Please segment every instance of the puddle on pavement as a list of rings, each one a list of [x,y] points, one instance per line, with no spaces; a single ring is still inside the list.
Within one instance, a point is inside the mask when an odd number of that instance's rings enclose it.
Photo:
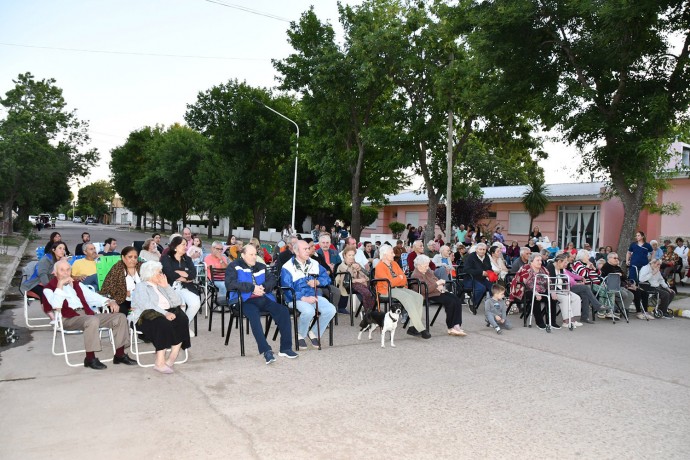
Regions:
[[[5,346],[13,344],[19,340],[18,330],[13,328],[4,327],[0,327],[0,346]]]

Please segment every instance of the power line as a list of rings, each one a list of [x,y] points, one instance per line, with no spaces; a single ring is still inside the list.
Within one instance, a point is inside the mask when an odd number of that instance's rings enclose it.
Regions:
[[[10,43],[6,43],[0,42],[0,45],[5,46],[26,48],[52,50],[59,51],[79,52],[101,54],[128,55],[139,56],[177,58],[198,59],[225,60],[261,61],[269,61],[269,59],[259,58],[248,58],[234,57],[212,56],[190,55],[165,54],[161,53],[127,52],[129,51],[119,51],[99,50],[61,47],[56,47]]]
[[[256,10],[239,5],[226,3],[215,0],[204,0],[207,2],[215,4],[229,8],[235,9],[265,17],[289,23],[290,21],[289,19],[268,13],[266,13]]]

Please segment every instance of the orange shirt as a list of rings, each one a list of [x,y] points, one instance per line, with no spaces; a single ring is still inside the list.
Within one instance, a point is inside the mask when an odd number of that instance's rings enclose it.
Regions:
[[[375,278],[384,278],[390,281],[392,287],[402,287],[407,288],[407,279],[398,263],[392,263],[390,268],[382,261],[380,261],[375,268]],[[377,292],[382,295],[388,295],[386,283],[377,283],[376,288]],[[393,272],[391,274],[391,267]]]

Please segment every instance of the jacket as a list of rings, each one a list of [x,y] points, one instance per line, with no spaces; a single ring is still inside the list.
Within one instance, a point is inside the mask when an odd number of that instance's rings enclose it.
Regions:
[[[483,261],[480,260],[476,252],[468,255],[464,263],[464,272],[473,276],[475,279],[480,278],[485,278],[481,273],[485,271],[487,272],[492,271],[490,256],[486,254]]]
[[[127,296],[126,275],[127,271],[126,264],[121,260],[114,264],[106,276],[101,287],[101,293],[114,299],[119,305],[126,301]],[[138,261],[136,269],[138,273],[142,263]]]
[[[132,294],[131,309],[127,319],[132,323],[136,323],[143,311],[150,309],[165,315],[168,311],[162,308],[159,304],[160,299],[153,286],[148,282],[142,282],[137,284]],[[170,304],[171,308],[183,305],[183,301],[175,291],[169,286],[156,286]]]
[[[85,315],[94,315],[94,313],[87,303],[80,285],[80,283],[74,282],[72,286],[81,302]],[[68,301],[65,299],[62,304],[62,308],[61,313],[64,318],[70,318],[80,316],[77,312],[68,305]],[[46,295],[42,295],[41,300],[44,311],[47,313],[53,310],[54,306],[47,299]],[[53,278],[44,288],[55,292],[57,288],[58,280],[57,278]]]
[[[315,289],[306,283],[311,279],[316,278],[321,286],[325,286],[330,284],[330,277],[324,268],[314,260],[308,258],[304,266],[299,263],[294,256],[282,266],[280,277],[280,285],[284,287],[290,287],[294,289],[297,301],[303,297],[315,295]],[[291,291],[286,291],[285,296],[289,303],[293,300]]]
[[[423,274],[416,268],[412,274],[412,278],[418,279],[426,284],[428,289],[428,297],[431,298],[439,296],[441,293],[437,283],[438,279],[430,268]]]
[[[271,272],[267,270],[265,265],[257,262],[254,266],[250,267],[242,258],[238,258],[229,265],[225,273],[225,283],[229,296],[229,303],[233,303],[237,301],[238,295],[233,290],[239,291],[243,301],[247,301],[252,295],[255,285],[260,285],[264,287],[265,291],[265,296],[273,301],[277,301],[272,292],[276,284],[275,276]]]

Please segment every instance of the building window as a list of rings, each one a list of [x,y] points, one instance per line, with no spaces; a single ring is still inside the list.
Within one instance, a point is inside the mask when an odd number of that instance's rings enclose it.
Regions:
[[[530,215],[526,212],[509,212],[509,233],[513,235],[528,235],[530,232],[529,223],[530,225]]]
[[[558,246],[562,248],[566,246],[569,242],[573,242],[576,248],[582,248],[585,243],[589,243],[593,248],[597,248],[601,244],[600,239],[600,207],[596,205],[588,206],[559,206],[558,234]]]
[[[403,222],[405,225],[410,224],[415,227],[419,227],[419,213],[417,212],[411,212],[407,211],[409,212],[405,212],[405,221]]]
[[[690,167],[690,147],[684,146],[682,150],[682,165],[686,167]]]

